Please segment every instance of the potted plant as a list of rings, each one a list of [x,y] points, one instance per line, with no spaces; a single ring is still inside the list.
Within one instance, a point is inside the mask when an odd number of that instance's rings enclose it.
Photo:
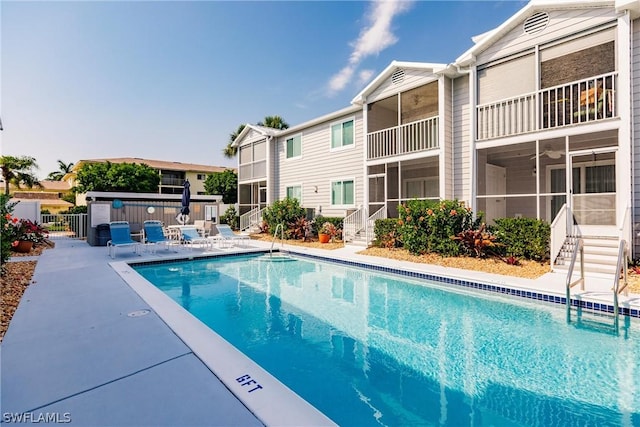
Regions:
[[[8,233],[12,242],[11,246],[14,251],[25,253],[31,251],[34,245],[44,241],[46,237],[46,230],[36,223],[26,219],[17,219],[19,218],[8,216],[7,221]]]
[[[334,237],[337,235],[338,231],[336,227],[330,222],[325,222],[321,227],[318,232],[318,236],[320,243],[327,243],[331,240],[333,242]]]

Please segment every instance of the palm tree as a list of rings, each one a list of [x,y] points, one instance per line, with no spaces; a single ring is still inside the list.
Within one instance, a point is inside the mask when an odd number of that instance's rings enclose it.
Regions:
[[[35,176],[33,171],[39,168],[38,167],[35,158],[27,156],[0,156],[0,168],[5,185],[5,194],[9,196],[9,190],[10,184],[12,184],[19,188],[21,184],[25,184],[29,189],[35,186],[41,187],[38,178]]]
[[[283,130],[289,128],[289,126],[284,120],[281,116],[276,115],[274,116],[266,116],[263,121],[257,123],[258,126],[262,126],[272,128],[279,130]],[[223,150],[223,155],[227,158],[233,158],[237,153],[237,147],[232,145],[235,140],[242,131],[246,125],[241,124],[236,131],[230,134],[230,139],[227,145]]]
[[[237,153],[237,147],[232,145],[235,140],[243,130],[246,125],[242,124],[238,126],[237,130],[230,134],[229,139],[227,146],[223,150],[223,155],[227,158],[234,158]]]
[[[61,160],[57,160],[58,164],[58,170],[49,173],[46,179],[53,181],[61,181],[66,174],[71,172],[74,165],[73,161],[67,164],[66,164]]]
[[[266,116],[262,122],[258,122],[257,125],[276,129],[281,130],[288,129],[289,125],[285,122],[283,118],[277,115],[273,116]]]

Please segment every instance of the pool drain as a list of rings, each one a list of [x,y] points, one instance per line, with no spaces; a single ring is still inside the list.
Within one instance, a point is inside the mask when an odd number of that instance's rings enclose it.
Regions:
[[[139,310],[133,311],[127,314],[128,317],[132,317],[132,318],[144,316],[150,313],[150,310],[146,309],[143,309]]]

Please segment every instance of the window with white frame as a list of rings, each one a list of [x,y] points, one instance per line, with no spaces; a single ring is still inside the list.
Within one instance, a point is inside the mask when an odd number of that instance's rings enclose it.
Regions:
[[[333,181],[331,184],[331,205],[354,205],[355,201],[354,194],[354,180],[342,180],[340,181]]]
[[[331,127],[331,147],[332,149],[349,146],[354,144],[354,120],[350,118],[350,120],[339,123],[333,124]]]
[[[217,223],[218,210],[218,206],[216,205],[205,205],[205,220],[208,221],[212,221],[213,223]]]
[[[296,199],[300,202],[302,202],[302,186],[300,185],[296,185],[292,186],[287,186],[286,189],[286,197],[290,199]]]
[[[286,140],[286,159],[292,158],[301,157],[301,135],[296,135]]]

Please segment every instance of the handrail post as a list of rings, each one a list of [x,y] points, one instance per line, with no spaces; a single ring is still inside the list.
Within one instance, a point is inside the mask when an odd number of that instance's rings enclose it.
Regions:
[[[585,279],[584,272],[584,244],[583,239],[578,239],[576,248],[574,249],[569,266],[567,275],[566,284],[566,295],[567,317],[567,322],[570,322],[571,305],[571,301],[570,288],[580,283],[581,285],[581,290],[584,290],[584,283]],[[572,283],[571,280],[573,273],[578,252],[580,252],[580,278]]]

